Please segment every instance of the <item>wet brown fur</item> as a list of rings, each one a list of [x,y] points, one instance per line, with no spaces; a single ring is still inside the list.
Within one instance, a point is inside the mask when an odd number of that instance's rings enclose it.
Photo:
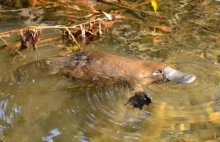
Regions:
[[[88,78],[97,79],[108,79],[122,81],[126,81],[133,85],[137,85],[148,84],[157,81],[162,81],[163,79],[162,75],[153,76],[153,72],[164,69],[166,65],[159,63],[139,59],[135,59],[122,56],[115,54],[108,53],[104,52],[79,52],[72,57],[68,65],[67,66],[66,73],[71,77],[85,79],[90,79]]]

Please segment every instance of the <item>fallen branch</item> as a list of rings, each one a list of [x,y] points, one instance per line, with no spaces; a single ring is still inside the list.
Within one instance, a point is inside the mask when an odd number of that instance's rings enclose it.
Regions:
[[[55,37],[42,40],[39,41],[39,44],[44,44],[49,42],[58,41],[62,39],[62,37],[60,36],[56,37]],[[6,50],[10,50],[14,49],[19,50],[21,45],[21,43],[19,42],[16,43],[8,46],[2,45],[4,46],[0,46],[0,48],[1,48],[5,47],[3,48],[7,47],[9,48],[6,48]]]
[[[1,36],[0,34],[0,38],[5,44],[5,45],[9,46],[9,45]]]
[[[89,22],[86,22],[77,25],[69,26],[62,25],[48,26],[33,26],[22,28],[9,31],[3,32],[0,33],[0,37],[3,35],[7,35],[13,33],[19,33],[20,31],[24,31],[23,32],[33,28],[36,29],[66,29],[64,28],[73,29],[80,28],[80,26],[81,24],[84,25],[88,24],[92,21],[87,21]],[[91,22],[93,22],[93,23],[97,22],[101,20],[107,20],[107,18],[105,17],[103,18],[99,18]]]
[[[34,26],[17,29],[0,33],[0,37],[2,41],[3,41],[5,45],[1,46],[3,47],[7,46],[9,50],[12,49],[23,49],[28,48],[31,44],[34,50],[35,49],[37,44],[41,44],[49,41],[47,40],[49,39],[43,40],[39,40],[41,32],[46,29],[62,29],[63,31],[63,37],[70,41],[71,46],[75,45],[74,44],[81,50],[85,45],[90,43],[90,41],[93,41],[93,37],[96,36],[100,38],[102,34],[102,28],[107,28],[111,26],[115,21],[116,18],[109,14],[105,12],[99,10],[98,17],[92,21],[90,21],[82,23],[76,25],[66,26],[62,25],[48,26]],[[21,40],[20,44],[18,43],[11,45],[6,42],[2,37],[2,36],[12,34],[12,33],[16,33],[20,34]],[[82,44],[79,44],[77,40],[79,35],[81,35],[82,39]],[[57,38],[56,36],[53,40],[60,40],[61,38],[62,37]],[[110,26],[106,26],[106,22],[107,23],[110,22],[112,23],[108,25]],[[101,18],[100,18],[100,14],[104,16],[106,16]],[[95,18],[98,15],[94,15]],[[100,26],[103,25],[105,26]]]
[[[68,35],[72,38],[73,42],[77,44],[78,47],[80,47],[80,46],[73,35],[68,28],[64,28],[68,33]]]

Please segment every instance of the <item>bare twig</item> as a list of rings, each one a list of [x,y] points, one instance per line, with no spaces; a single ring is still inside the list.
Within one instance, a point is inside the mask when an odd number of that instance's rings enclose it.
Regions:
[[[75,42],[76,43],[79,48],[80,46],[73,35],[72,34],[68,28],[64,28],[68,33],[71,37],[74,43]]]
[[[25,57],[21,52],[16,49],[14,49],[22,58],[26,58]]]
[[[1,36],[0,34],[0,38],[4,43],[5,45],[9,46],[9,45]]]
[[[0,33],[1,35],[5,35],[13,33],[19,33],[21,31],[26,31],[32,29],[32,28],[37,29],[43,29],[41,30],[46,29],[65,29],[65,28],[69,29],[80,28],[80,26],[81,24],[84,25],[88,24],[91,22],[89,21],[87,22],[86,22],[77,25],[69,26],[60,25],[50,26],[32,26],[19,29],[17,29],[10,31]],[[100,20],[107,20],[107,18],[105,17],[103,18],[99,18],[93,21],[92,22],[94,23],[99,21]]]
[[[85,25],[80,25],[81,30],[82,44],[81,44],[83,48],[85,46],[86,36]]]
[[[101,24],[101,20],[99,20],[99,32],[98,30],[99,35],[102,35],[102,30],[101,27],[102,29]]]
[[[62,39],[62,37],[60,36],[56,36],[58,37],[50,38],[42,40],[39,41],[39,44],[42,44],[54,41],[58,41]],[[8,48],[8,50],[15,49],[19,49],[21,44],[22,43],[18,42],[17,43],[7,46],[11,48]],[[0,48],[2,48],[6,46],[1,46]]]

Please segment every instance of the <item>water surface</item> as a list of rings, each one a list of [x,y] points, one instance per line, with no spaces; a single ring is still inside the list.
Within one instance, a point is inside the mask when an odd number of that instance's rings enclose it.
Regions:
[[[175,2],[165,1],[158,1],[160,10],[159,8],[158,12],[164,14],[168,19],[161,19],[157,17],[150,17],[142,13],[128,11],[124,13],[128,18],[119,20],[109,30],[105,37],[88,45],[87,48],[93,50],[109,51],[115,53],[150,60],[162,62],[182,71],[194,74],[198,78],[191,84],[181,85],[171,82],[164,84],[154,84],[146,85],[145,89],[149,96],[153,98],[153,102],[148,108],[146,107],[141,111],[124,105],[129,97],[134,95],[127,85],[122,83],[97,82],[76,80],[67,78],[61,75],[49,75],[26,64],[56,55],[64,46],[61,41],[40,45],[37,52],[32,50],[24,51],[25,59],[16,60],[11,52],[0,49],[0,132],[1,138],[5,141],[78,141],[82,142],[89,141],[164,141],[170,142],[185,141],[197,141],[220,140],[220,111],[219,107],[220,101],[220,24],[220,3],[217,1],[206,1],[202,4],[196,1],[183,0]],[[39,20],[27,18],[22,18],[22,15],[18,13],[17,17],[13,17],[13,12],[0,13],[3,15],[11,15],[11,18],[1,19],[0,27],[0,31],[6,31],[10,29],[18,28],[33,24],[45,24],[62,23],[61,18],[56,21],[38,16]],[[146,25],[163,25],[171,27],[173,31],[169,33],[156,29],[156,30]],[[44,32],[44,37],[50,36],[56,33],[56,30]],[[139,10],[153,11],[149,5]],[[37,15],[45,15],[42,10],[32,10],[32,12],[38,11]],[[99,5],[109,9],[113,6]],[[152,32],[159,33],[163,35],[152,35]],[[18,76],[17,72],[23,73]]]

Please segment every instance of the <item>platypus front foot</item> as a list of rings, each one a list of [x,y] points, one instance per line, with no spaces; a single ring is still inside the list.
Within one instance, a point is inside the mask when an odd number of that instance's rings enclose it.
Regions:
[[[153,102],[151,100],[148,96],[146,96],[148,95],[143,92],[137,92],[136,91],[135,96],[129,98],[129,99],[126,104],[126,105],[129,104],[134,108],[139,108],[141,111],[144,105],[150,106],[148,105]]]

